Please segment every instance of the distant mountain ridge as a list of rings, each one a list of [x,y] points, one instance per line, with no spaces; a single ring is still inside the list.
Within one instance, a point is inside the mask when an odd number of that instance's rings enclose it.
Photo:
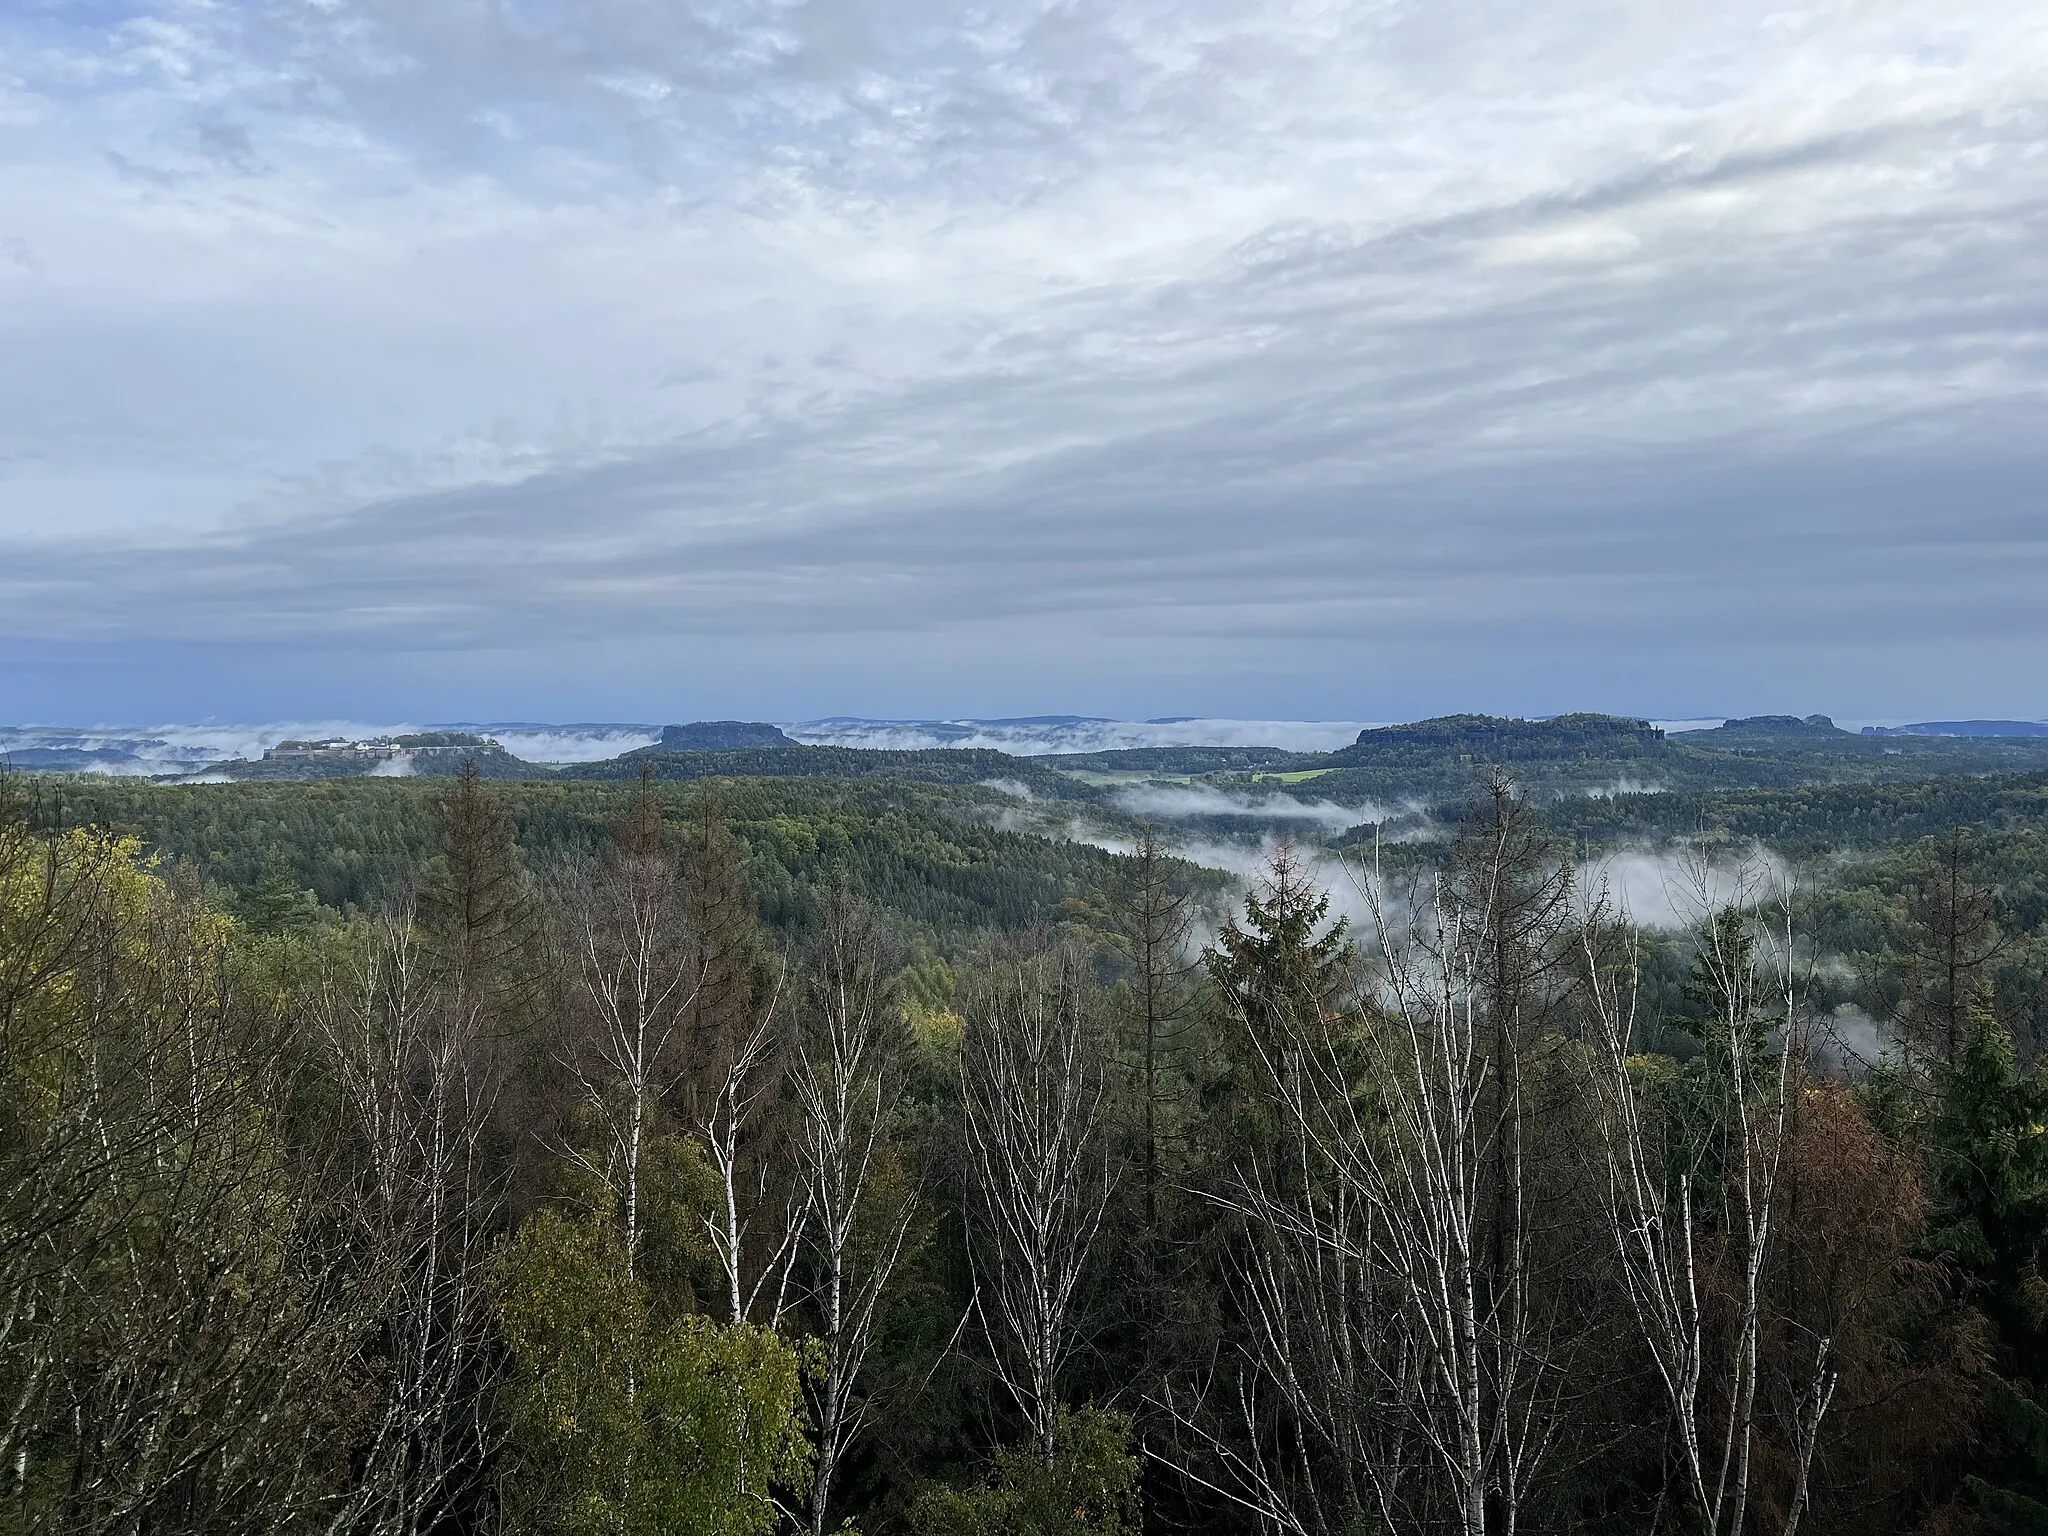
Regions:
[[[1981,719],[1957,721],[1926,722],[1897,726],[1864,726],[1861,734],[1895,736],[1904,735],[1959,737],[2048,737],[2048,723],[2037,721]]]

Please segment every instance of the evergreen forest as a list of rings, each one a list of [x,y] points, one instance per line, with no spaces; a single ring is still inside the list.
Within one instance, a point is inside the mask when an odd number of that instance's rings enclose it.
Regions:
[[[573,771],[499,772],[469,756],[436,777],[251,773],[236,784],[0,776],[0,1531],[10,1536],[592,1536],[1668,1533],[1673,1536],[2048,1532],[2048,781],[2030,747],[1851,736],[1806,721],[1731,722],[1725,742],[1676,746],[1640,723],[1584,715],[1550,723],[1429,721],[1334,754],[1152,749],[1061,761],[775,745],[726,726]],[[1318,821],[1296,806],[1347,787],[1415,803]]]

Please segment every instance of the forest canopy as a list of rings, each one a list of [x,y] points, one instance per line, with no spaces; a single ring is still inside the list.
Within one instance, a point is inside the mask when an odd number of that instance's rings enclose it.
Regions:
[[[2048,1521],[2048,1325],[2038,1299],[2048,1235],[2048,847],[2039,774],[1552,798],[1494,765],[1411,842],[1246,832],[1230,855],[1101,800],[1095,833],[1007,787],[915,777],[665,777],[658,748],[634,779],[356,778],[186,786],[66,778],[0,781],[0,1523],[25,1532],[1064,1532],[2026,1532]],[[1663,915],[1632,915],[1613,860],[1623,852],[1661,872]]]

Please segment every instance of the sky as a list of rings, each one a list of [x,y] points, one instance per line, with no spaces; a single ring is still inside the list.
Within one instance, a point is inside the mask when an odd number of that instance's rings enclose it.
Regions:
[[[2005,0],[1719,0],[1089,0],[239,0],[229,3],[14,0],[0,8],[0,721],[364,718],[637,720],[1071,713],[1350,720],[1593,709],[1658,716],[1820,711],[1865,720],[2048,714],[2048,8]]]

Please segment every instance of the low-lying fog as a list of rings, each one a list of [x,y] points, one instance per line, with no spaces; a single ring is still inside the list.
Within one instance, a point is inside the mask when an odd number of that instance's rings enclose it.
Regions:
[[[1206,785],[1143,784],[1119,790],[1111,797],[1118,807],[1133,814],[1167,821],[1211,817],[1238,817],[1267,821],[1300,822],[1338,833],[1363,823],[1386,820],[1386,812],[1369,802],[1352,808],[1326,799],[1307,801],[1280,790],[1268,793],[1233,792]]]

